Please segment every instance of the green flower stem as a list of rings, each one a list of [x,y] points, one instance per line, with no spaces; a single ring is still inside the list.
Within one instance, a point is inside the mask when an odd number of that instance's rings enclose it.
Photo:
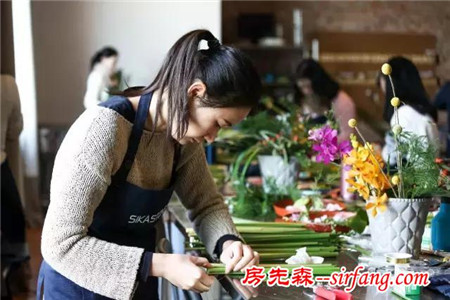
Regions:
[[[402,156],[399,147],[399,142],[398,137],[394,132],[394,137],[396,145],[397,159],[398,174],[399,174],[400,181],[398,185],[398,192],[400,197],[405,197],[404,191],[403,188],[403,175]],[[394,113],[396,120],[396,125],[400,125],[399,123],[398,108],[394,106]]]
[[[393,93],[393,96],[396,97],[395,89],[394,86],[393,81],[391,75],[388,75],[388,77],[390,81]]]
[[[394,133],[395,144],[396,142],[397,158],[397,165],[399,173],[400,181],[398,187],[398,193],[399,197],[404,197],[403,185],[402,166],[402,161],[401,154],[399,150],[399,142],[397,137]],[[394,97],[396,97],[395,89],[391,75],[387,75],[390,81],[393,94]],[[394,107],[394,113],[397,126],[399,124],[398,108]],[[391,187],[395,195],[395,192],[392,186]]]
[[[338,272],[340,270],[337,266],[330,264],[306,264],[302,265],[300,264],[296,265],[280,264],[259,264],[260,267],[264,267],[264,273],[267,273],[272,267],[274,268],[279,267],[288,269],[290,275],[291,273],[292,275],[293,269],[300,267],[307,267],[312,269],[314,276],[321,275],[321,276],[330,275],[334,272]],[[225,275],[235,277],[243,277],[245,273],[242,271],[233,271],[227,274],[225,274],[225,264],[211,264],[211,267],[207,268],[207,275]]]

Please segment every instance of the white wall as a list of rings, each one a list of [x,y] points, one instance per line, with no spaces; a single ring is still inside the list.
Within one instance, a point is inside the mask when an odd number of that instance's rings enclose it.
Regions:
[[[183,34],[193,29],[204,28],[209,30],[220,39],[221,27],[221,5],[220,0],[204,2],[173,2],[167,1],[155,2],[93,2],[71,1],[46,2],[32,1],[32,15],[36,70],[36,81],[38,108],[38,124],[59,125],[70,125],[83,110],[82,102],[89,68],[89,60],[95,51],[106,45],[114,46],[120,52],[119,65],[130,78],[130,85],[147,85],[156,74],[168,49]]]
[[[21,111],[23,116],[24,124],[22,132],[20,136],[20,146],[25,163],[25,175],[28,177],[37,177],[39,174],[39,167],[37,158],[38,154],[37,121],[37,114],[35,77],[32,34],[31,20],[30,1],[13,1],[12,3],[14,46],[14,60],[16,80],[19,92],[21,103]]]

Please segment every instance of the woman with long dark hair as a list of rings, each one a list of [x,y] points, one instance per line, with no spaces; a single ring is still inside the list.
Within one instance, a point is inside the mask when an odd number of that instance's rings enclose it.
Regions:
[[[300,100],[305,114],[308,114],[320,123],[326,120],[324,113],[329,110],[333,109],[335,117],[339,125],[340,132],[338,138],[339,141],[348,139],[352,131],[347,124],[348,120],[355,117],[355,106],[353,101],[349,95],[342,90],[339,85],[324,69],[319,63],[312,59],[304,59],[297,68],[295,76],[295,83],[298,90]]]
[[[408,59],[399,56],[391,58],[388,62],[392,68],[391,75],[395,89],[396,95],[400,100],[401,104],[398,109],[399,124],[401,125],[404,131],[427,137],[428,141],[435,143],[438,138],[438,132],[435,122],[437,119],[437,111],[430,102],[416,66]],[[394,96],[393,94],[391,82],[382,75],[379,79],[379,84],[385,95],[385,102],[383,116],[384,120],[392,126],[397,122],[394,119],[394,109],[390,102]],[[385,139],[386,143],[382,151],[382,155],[384,160],[394,166],[396,160],[395,149],[395,144],[392,135],[388,132]]]
[[[217,190],[207,165],[202,141],[212,142],[221,128],[232,126],[244,119],[260,97],[261,83],[253,65],[241,51],[221,44],[208,30],[195,30],[184,35],[170,49],[154,81],[148,87],[131,89],[97,106],[85,111],[71,127],[57,154],[51,184],[51,199],[42,234],[42,252],[44,260],[40,272],[38,294],[43,281],[45,299],[158,299],[158,277],[163,277],[180,288],[200,292],[208,291],[213,281],[204,270],[209,264],[206,258],[177,254],[155,253],[155,224],[163,213],[174,191],[187,209],[196,231],[210,255],[217,255],[228,270],[241,270],[258,262],[258,254],[243,242],[232,221],[222,197]],[[201,42],[207,43],[207,49],[198,48]]]
[[[87,80],[87,86],[84,98],[84,105],[86,109],[97,105],[102,102],[107,100],[109,96],[108,90],[113,84],[110,77],[115,73],[118,57],[118,51],[111,47],[104,47],[95,53],[90,62],[90,73]]]

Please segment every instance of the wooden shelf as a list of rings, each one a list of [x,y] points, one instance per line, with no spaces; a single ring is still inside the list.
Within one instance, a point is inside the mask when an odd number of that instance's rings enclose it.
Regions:
[[[303,48],[301,47],[287,46],[269,46],[249,45],[229,44],[226,45],[229,46],[245,51],[268,51],[272,52],[279,51],[291,51],[303,53]]]
[[[372,130],[379,134],[382,130],[376,126],[382,119],[384,103],[384,96],[376,86],[376,78],[382,64],[386,62],[392,57],[401,55],[410,59],[417,67],[420,72],[424,72],[422,81],[429,95],[434,94],[437,88],[437,80],[429,76],[434,75],[436,38],[432,35],[394,33],[336,32],[319,32],[310,37],[319,41],[319,61],[328,72],[341,84],[343,88],[353,99],[360,119],[364,120],[368,126],[362,133],[367,136]],[[382,135],[373,139],[382,140]]]
[[[371,79],[353,79],[339,80],[338,78],[338,82],[343,85],[352,86],[375,86],[375,78]],[[426,79],[422,79],[424,86],[436,87],[437,83],[435,78],[430,78]]]
[[[387,61],[392,57],[396,55],[392,53],[354,53],[332,52],[323,52],[319,54],[319,60],[324,63],[347,63],[368,64],[372,64],[381,65]],[[420,65],[435,66],[435,57],[430,55],[422,54],[405,54],[404,56],[412,61],[415,65]]]

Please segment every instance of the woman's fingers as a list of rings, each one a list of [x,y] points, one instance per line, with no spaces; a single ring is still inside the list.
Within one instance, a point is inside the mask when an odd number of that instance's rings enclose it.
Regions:
[[[224,250],[221,256],[221,259],[224,264],[225,262],[226,268],[225,273],[229,274],[228,273],[235,268],[236,264],[240,261],[243,255],[242,243],[238,242],[236,242],[231,245]]]
[[[234,265],[233,271],[238,271],[242,269],[250,263],[254,258],[254,253],[251,248],[251,247],[247,245],[243,245],[242,248],[242,252],[243,254],[241,258],[235,266]]]
[[[254,251],[253,252],[253,258],[248,264],[243,267],[243,269],[245,269],[252,266],[260,264],[259,263],[259,259],[260,257],[258,252]]]
[[[191,259],[193,263],[195,263],[197,266],[202,267],[208,267],[210,266],[210,262],[206,258],[202,257],[192,257]]]

